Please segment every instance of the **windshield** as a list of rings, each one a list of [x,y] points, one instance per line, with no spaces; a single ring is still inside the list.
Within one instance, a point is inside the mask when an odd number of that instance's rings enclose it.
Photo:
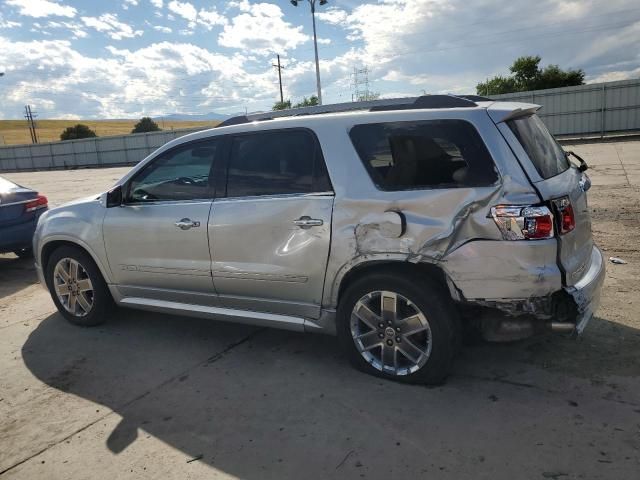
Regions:
[[[547,179],[557,175],[563,172],[569,168],[570,164],[562,148],[548,130],[538,115],[532,115],[530,116],[511,120],[506,123],[516,136],[542,178]]]

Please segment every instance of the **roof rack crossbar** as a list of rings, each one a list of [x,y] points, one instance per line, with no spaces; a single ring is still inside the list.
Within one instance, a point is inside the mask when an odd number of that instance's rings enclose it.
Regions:
[[[374,111],[406,110],[415,109],[457,108],[472,107],[478,106],[472,97],[481,98],[473,96],[435,95],[425,95],[417,97],[396,98],[357,102],[351,102],[298,108],[276,111],[261,112],[229,118],[220,124],[219,127],[248,123],[254,121],[268,120],[277,118],[319,114],[365,110]]]

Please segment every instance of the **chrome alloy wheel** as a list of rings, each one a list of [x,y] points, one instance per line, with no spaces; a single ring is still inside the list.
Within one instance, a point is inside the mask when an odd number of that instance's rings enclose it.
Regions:
[[[362,297],[354,306],[350,321],[350,331],[357,349],[366,361],[379,371],[394,375],[407,375],[415,372],[424,366],[429,358],[432,348],[432,339],[430,326],[425,316],[417,306],[402,295],[389,291],[374,291]]]
[[[82,317],[87,315],[92,309],[94,300],[94,291],[92,283],[85,268],[77,261],[71,258],[63,258],[55,265],[53,276],[53,281],[56,294],[59,301],[69,313],[77,317]]]

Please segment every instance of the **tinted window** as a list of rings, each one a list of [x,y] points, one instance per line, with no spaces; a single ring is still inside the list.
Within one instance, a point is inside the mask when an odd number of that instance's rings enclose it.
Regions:
[[[301,130],[290,130],[237,136],[233,141],[228,172],[227,196],[232,197],[319,192],[329,190],[330,186],[318,144],[309,132]]]
[[[570,165],[563,150],[550,133],[540,118],[536,114],[523,118],[511,120],[507,122],[508,125],[518,139],[524,149],[542,178],[547,179],[559,174],[568,169]]]
[[[484,186],[494,184],[498,177],[492,159],[475,128],[467,122],[456,120],[404,122],[358,125],[351,130],[350,135],[356,149],[376,185],[383,190],[396,190],[426,188],[438,188],[472,186]]]
[[[137,202],[165,200],[183,200],[211,198],[211,182],[210,173],[218,141],[208,141],[195,143],[169,151],[156,159],[141,171],[131,182],[129,200]]]

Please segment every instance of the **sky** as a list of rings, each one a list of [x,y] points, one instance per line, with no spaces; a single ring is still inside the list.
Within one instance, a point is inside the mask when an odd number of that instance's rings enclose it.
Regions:
[[[311,15],[307,0],[294,7],[289,1],[207,0],[0,0],[0,73],[0,119],[22,118],[25,104],[31,104],[41,118],[134,118],[172,114],[235,113],[270,109],[279,96],[276,55],[282,56],[284,95],[296,102],[316,91]],[[386,97],[412,96],[427,93],[475,93],[475,84],[497,74],[508,74],[508,66],[520,55],[541,55],[543,64],[558,64],[564,68],[583,68],[589,83],[640,77],[640,3],[636,0],[538,0],[329,0],[325,6],[315,5],[324,104],[352,101],[353,68],[368,69],[369,89]]]

